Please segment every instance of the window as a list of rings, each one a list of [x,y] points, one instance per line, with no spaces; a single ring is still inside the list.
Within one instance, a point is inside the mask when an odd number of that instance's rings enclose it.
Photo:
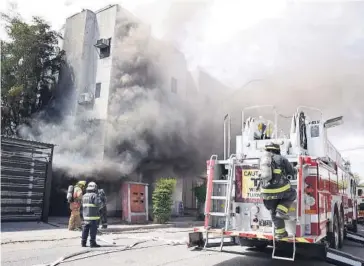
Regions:
[[[95,94],[95,98],[100,98],[101,88],[101,83],[96,83]]]
[[[320,133],[319,125],[311,125],[311,138],[319,137]]]
[[[176,93],[177,93],[177,78],[176,80],[173,76],[171,79],[171,92]]]
[[[102,39],[103,43],[104,42],[107,40],[107,42],[102,45],[100,43],[99,50],[100,59],[102,59],[110,56],[111,46],[111,38],[107,39]]]

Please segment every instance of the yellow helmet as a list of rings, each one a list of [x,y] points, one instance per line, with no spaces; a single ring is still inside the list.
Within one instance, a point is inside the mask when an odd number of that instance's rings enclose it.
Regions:
[[[78,181],[76,185],[81,187],[85,187],[86,185],[86,181]]]

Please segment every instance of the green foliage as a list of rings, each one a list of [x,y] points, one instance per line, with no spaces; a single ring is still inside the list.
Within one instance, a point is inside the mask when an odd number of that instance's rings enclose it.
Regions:
[[[25,23],[19,15],[13,15],[1,14],[2,19],[6,22],[5,29],[9,39],[6,41],[1,40],[1,83],[2,87],[1,100],[1,109],[2,113],[1,126],[2,134],[11,135],[16,134],[16,129],[18,125],[26,123],[33,114],[43,109],[52,99],[59,71],[63,63],[63,58],[64,52],[59,50],[58,43],[59,34],[51,29],[45,21],[38,17],[34,17],[31,23]]]
[[[206,195],[207,189],[206,182],[202,184],[193,188],[195,195],[196,198],[199,203],[205,203],[206,199]]]
[[[167,222],[171,216],[172,206],[173,202],[172,197],[176,184],[176,179],[172,178],[164,178],[158,180],[154,191],[152,195],[153,207],[153,213],[155,222],[163,224]]]

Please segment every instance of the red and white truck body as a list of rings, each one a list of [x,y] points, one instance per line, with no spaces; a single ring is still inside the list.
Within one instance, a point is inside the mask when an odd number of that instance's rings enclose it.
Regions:
[[[236,137],[236,154],[231,154],[225,148],[230,146],[229,135],[227,143],[224,137],[224,160],[220,160],[214,155],[207,163],[207,193],[205,207],[205,226],[201,228],[194,228],[194,232],[207,232],[211,234],[229,236],[238,238],[241,245],[261,247],[272,244],[273,236],[273,231],[270,213],[264,206],[257,187],[258,183],[259,160],[267,143],[272,142],[280,145],[281,152],[294,166],[298,166],[298,174],[290,180],[291,184],[297,191],[297,198],[289,210],[289,214],[293,219],[286,222],[286,231],[296,237],[289,237],[279,240],[284,242],[307,243],[325,243],[336,249],[342,247],[347,228],[356,231],[357,221],[357,207],[355,185],[355,180],[350,168],[350,163],[344,160],[327,138],[327,129],[336,125],[341,122],[341,117],[324,122],[320,111],[315,109],[320,115],[320,119],[310,120],[304,116],[304,109],[313,110],[313,108],[304,107],[298,108],[292,119],[289,134],[278,134],[277,113],[274,107],[274,125],[272,137],[268,139],[254,139],[254,133],[262,118],[248,117],[245,122],[245,113],[247,109],[254,109],[258,107],[244,109],[242,116],[243,125],[241,135]],[[225,129],[231,126],[223,124]]]

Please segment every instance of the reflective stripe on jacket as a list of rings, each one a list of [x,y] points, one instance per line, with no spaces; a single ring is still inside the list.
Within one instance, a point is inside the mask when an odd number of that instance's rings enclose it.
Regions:
[[[284,157],[280,155],[275,154],[272,158],[272,163],[274,167],[273,170],[273,175],[272,179],[267,184],[263,185],[260,191],[262,198],[267,200],[281,198],[283,195],[283,193],[291,189],[290,183],[287,177],[288,175],[292,176],[295,174],[295,170],[290,162]]]
[[[99,210],[100,205],[99,200],[97,194],[92,192],[92,193],[87,192],[83,197],[82,201],[83,211],[83,217],[85,221],[98,220],[100,219]]]

